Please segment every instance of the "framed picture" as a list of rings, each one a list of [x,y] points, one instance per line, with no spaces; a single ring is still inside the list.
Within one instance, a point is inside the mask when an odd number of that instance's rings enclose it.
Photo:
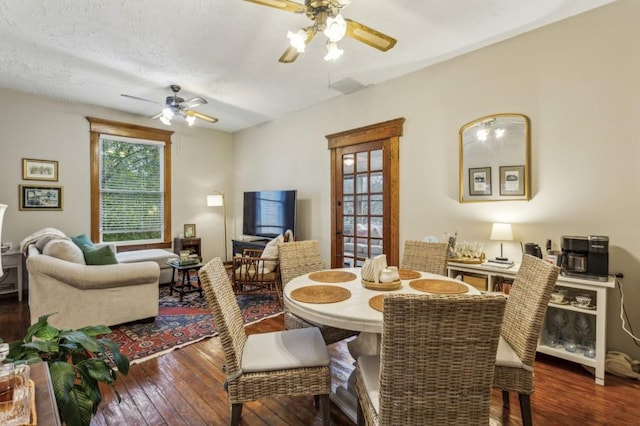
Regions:
[[[53,181],[58,181],[58,161],[40,160],[23,158],[22,171],[23,175],[21,179],[26,180]]]
[[[491,167],[484,167],[482,168],[469,168],[469,196],[487,195],[492,195],[491,180]]]
[[[184,227],[184,237],[187,238],[192,238],[196,236],[196,225],[194,224],[185,224]]]
[[[518,166],[502,166],[499,168],[500,174],[500,196],[520,196],[525,195],[525,165],[520,165]]]
[[[24,185],[19,185],[19,210],[63,210],[63,186],[46,186]]]

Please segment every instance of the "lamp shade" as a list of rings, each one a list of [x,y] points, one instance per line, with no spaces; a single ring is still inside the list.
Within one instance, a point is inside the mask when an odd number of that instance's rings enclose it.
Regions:
[[[224,206],[224,198],[223,194],[215,194],[211,195],[207,195],[207,205],[208,207],[219,206]]]
[[[513,239],[511,224],[503,223],[493,223],[491,232],[490,236],[490,240],[507,241],[512,241]]]

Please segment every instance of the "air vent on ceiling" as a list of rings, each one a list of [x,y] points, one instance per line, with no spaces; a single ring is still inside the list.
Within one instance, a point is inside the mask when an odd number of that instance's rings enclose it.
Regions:
[[[335,82],[329,84],[329,88],[340,92],[344,94],[349,94],[361,89],[365,87],[364,85],[357,81],[348,77]]]

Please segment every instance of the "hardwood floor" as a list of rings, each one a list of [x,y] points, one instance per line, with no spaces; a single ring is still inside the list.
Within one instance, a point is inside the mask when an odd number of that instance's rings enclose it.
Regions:
[[[118,380],[116,388],[124,401],[118,403],[114,392],[108,387],[103,388],[104,399],[92,424],[96,426],[127,425],[224,425],[229,423],[229,404],[222,386],[226,376],[220,367],[224,364],[224,356],[218,339],[214,337],[131,367],[130,374]],[[605,387],[596,385],[590,373],[580,366],[539,353],[536,363],[535,391],[531,397],[533,421],[537,425],[627,425],[640,424],[640,381],[607,375]],[[321,425],[321,419],[313,404],[312,397],[266,399],[245,404],[241,425]],[[26,300],[20,304],[14,297],[0,299],[0,335],[6,342],[22,338],[28,325],[28,306]],[[494,390],[492,395],[491,422],[496,425],[521,425],[517,395],[511,395],[511,412],[503,412],[500,391]],[[344,342],[330,346],[334,386],[345,382],[353,361],[349,355]],[[249,334],[283,329],[283,315],[246,327]],[[332,404],[332,424],[338,426],[355,424]]]

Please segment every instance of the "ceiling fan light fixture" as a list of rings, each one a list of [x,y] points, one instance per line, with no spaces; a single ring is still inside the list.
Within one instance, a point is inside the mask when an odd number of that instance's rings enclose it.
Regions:
[[[344,52],[343,50],[338,48],[337,43],[333,42],[328,42],[327,45],[327,53],[324,58],[325,62],[326,61],[336,60],[341,57]]]
[[[165,119],[170,120],[174,118],[175,114],[173,110],[169,107],[164,107],[162,111],[162,117],[167,118]]]
[[[171,122],[170,119],[169,119],[163,115],[162,114],[159,118],[159,119],[163,124],[167,126],[171,126]]]
[[[342,40],[346,33],[347,27],[346,21],[344,19],[341,14],[337,14],[337,16],[333,17],[328,17],[326,23],[326,27],[324,31],[325,36],[332,42],[336,42]]]
[[[185,119],[189,126],[193,126],[194,122],[195,124],[196,117],[191,115],[187,115]]]
[[[308,36],[305,30],[301,29],[296,32],[288,31],[287,36],[289,40],[291,46],[296,49],[298,53],[302,53],[305,51],[307,36]]]

